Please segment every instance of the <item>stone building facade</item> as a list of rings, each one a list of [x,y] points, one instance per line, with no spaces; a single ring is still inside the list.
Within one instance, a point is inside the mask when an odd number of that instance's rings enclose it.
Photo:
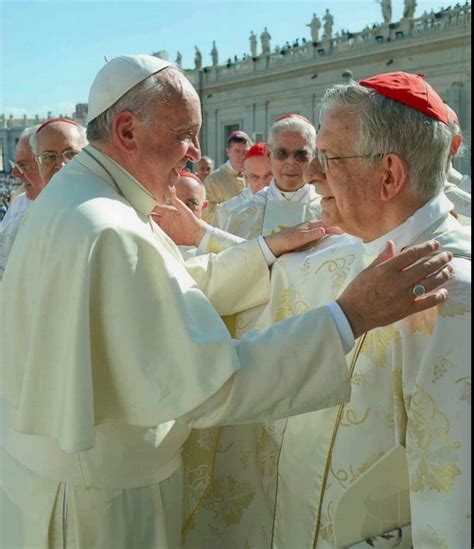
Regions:
[[[456,161],[457,168],[470,175],[471,113],[471,61],[470,38],[471,5],[467,4],[436,13],[426,13],[417,18],[407,18],[397,22],[364,29],[360,32],[334,36],[315,43],[309,42],[299,46],[273,52],[268,56],[263,55],[221,65],[186,71],[188,77],[198,91],[202,101],[203,123],[201,134],[202,151],[216,160],[218,164],[225,160],[225,143],[227,135],[235,129],[242,129],[258,140],[264,139],[273,121],[280,115],[291,112],[302,114],[317,124],[319,100],[327,87],[351,77],[356,81],[377,73],[400,70],[416,73],[423,73],[443,98],[459,115],[467,149],[464,158]]]

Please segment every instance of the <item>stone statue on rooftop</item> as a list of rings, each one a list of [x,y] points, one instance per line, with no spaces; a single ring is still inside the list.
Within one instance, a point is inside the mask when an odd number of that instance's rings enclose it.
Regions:
[[[406,18],[413,18],[414,16],[417,5],[416,0],[405,0],[404,4],[404,8],[403,17]]]
[[[218,52],[215,41],[213,41],[213,45],[212,49],[210,53],[212,60],[212,64],[214,67],[218,65]]]
[[[263,33],[260,35],[262,50],[262,54],[265,56],[270,56],[270,44],[271,36],[268,31],[266,26]]]
[[[250,42],[250,49],[252,58],[256,58],[257,56],[257,37],[254,33],[252,30],[249,38]]]
[[[324,24],[324,30],[323,39],[331,39],[332,35],[334,20],[333,16],[330,14],[329,9],[326,9],[326,10],[325,14],[323,18]]]
[[[178,51],[177,51],[175,63],[178,67],[181,67],[182,65],[182,54]]]
[[[383,18],[385,24],[389,24],[391,22],[392,16],[392,4],[391,0],[378,0],[378,1],[381,5]]]
[[[202,55],[200,51],[196,45],[195,48],[195,55],[194,59],[195,65],[195,69],[196,69],[200,70],[202,67]]]
[[[319,36],[319,31],[321,27],[321,22],[317,16],[316,17],[316,13],[313,13],[313,17],[310,24],[305,25],[310,27],[312,42],[314,43],[318,42]]]

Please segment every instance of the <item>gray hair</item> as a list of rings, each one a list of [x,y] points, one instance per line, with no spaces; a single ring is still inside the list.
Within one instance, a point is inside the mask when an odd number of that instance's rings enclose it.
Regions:
[[[380,162],[380,157],[389,153],[396,154],[406,162],[409,170],[409,182],[412,194],[426,201],[437,195],[443,188],[450,149],[452,134],[447,125],[426,115],[419,111],[387,98],[370,89],[353,82],[348,84],[338,84],[327,90],[321,101],[321,116],[328,108],[342,108],[351,111],[359,117],[359,130],[353,144],[356,154],[371,156],[360,160],[375,166]]]
[[[214,161],[211,157],[207,156],[201,156],[200,160],[195,163],[197,164],[203,160],[210,162],[213,166],[214,165]]]
[[[272,146],[278,134],[285,132],[297,132],[301,134],[307,142],[309,147],[314,150],[316,146],[316,131],[314,127],[311,123],[307,122],[300,118],[292,118],[290,117],[274,122],[269,131],[268,144]]]
[[[29,144],[31,148],[33,153],[36,157],[39,151],[38,135],[37,131],[41,125],[37,125],[32,128],[27,128],[27,130],[31,130],[29,140]],[[87,142],[86,128],[84,126],[77,124],[68,124],[77,131],[82,141],[86,144]],[[62,121],[57,121],[60,123]],[[67,123],[66,121],[62,123]],[[25,130],[23,133],[27,132]]]
[[[136,85],[124,95],[115,103],[100,115],[88,123],[87,128],[87,136],[90,143],[104,143],[109,139],[114,118],[120,111],[128,111],[133,113],[146,123],[150,122],[150,114],[158,104],[162,104],[170,100],[182,91],[182,83],[181,72],[178,68],[173,66],[152,75]]]

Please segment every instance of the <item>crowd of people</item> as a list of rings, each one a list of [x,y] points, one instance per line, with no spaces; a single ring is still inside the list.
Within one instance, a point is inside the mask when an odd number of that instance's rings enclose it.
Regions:
[[[247,547],[296,549],[342,547],[468,547],[470,538],[470,178],[453,169],[453,158],[463,150],[459,118],[422,76],[395,71],[328,88],[322,99],[318,127],[301,114],[289,113],[273,121],[265,143],[254,143],[242,129],[229,134],[226,144],[227,161],[219,167],[200,151],[201,110],[198,94],[177,66],[152,55],[114,57],[99,71],[90,89],[86,129],[68,118],[55,118],[24,131],[16,147],[13,171],[25,190],[12,201],[0,225],[0,509],[0,545],[5,547],[152,548],[227,548]]]

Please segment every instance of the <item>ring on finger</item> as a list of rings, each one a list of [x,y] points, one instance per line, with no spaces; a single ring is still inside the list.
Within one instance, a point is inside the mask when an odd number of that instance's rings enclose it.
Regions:
[[[426,289],[424,285],[420,283],[418,283],[414,285],[412,289],[412,292],[415,297],[419,297],[423,296],[426,292]]]

